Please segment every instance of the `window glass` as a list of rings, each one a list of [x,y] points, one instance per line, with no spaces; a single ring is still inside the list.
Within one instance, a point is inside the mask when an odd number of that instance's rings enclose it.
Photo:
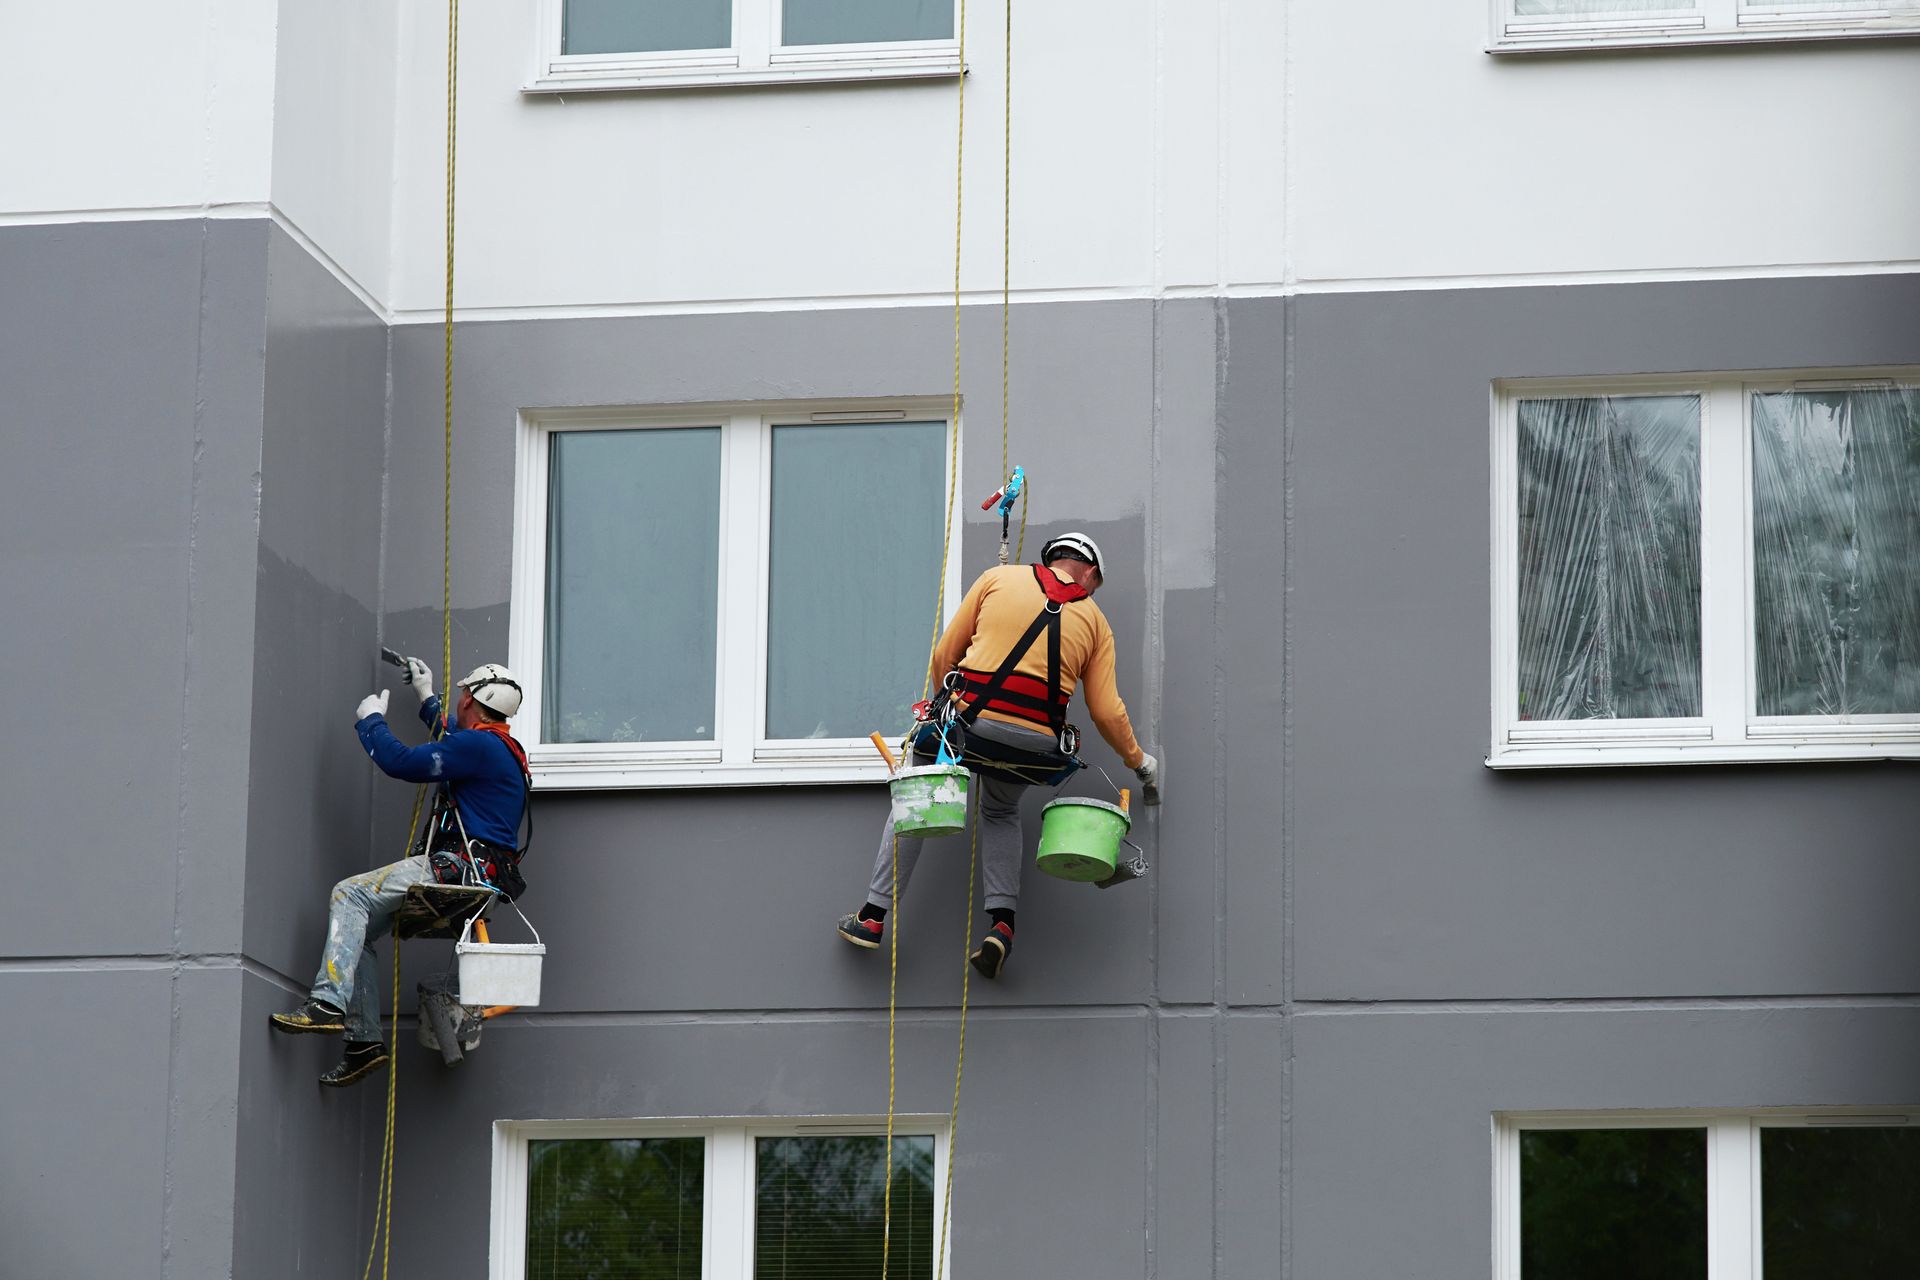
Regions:
[[[643,430],[554,432],[550,448],[542,741],[552,743],[712,740],[715,719],[720,470],[720,430],[714,427]]]
[[[1515,0],[1514,13],[1519,17],[1540,16],[1631,15],[1646,13],[1691,12],[1697,8],[1699,0]]]
[[[755,1143],[754,1280],[829,1280],[880,1275],[886,1218],[886,1137],[876,1136],[762,1137]],[[900,1280],[925,1280],[932,1275],[934,1150],[931,1136],[897,1137],[893,1141],[891,1227],[887,1274]]]
[[[1695,395],[1536,399],[1518,403],[1519,598],[1518,602],[1519,718],[1525,720],[1694,717],[1701,715],[1700,522],[1700,400]]]
[[[1855,1128],[1765,1128],[1761,1134],[1763,1271],[1768,1280],[1872,1280],[1920,1275],[1920,1130],[1888,1127]]]
[[[1758,393],[1752,397],[1756,713],[1763,716],[1895,714],[1920,712],[1920,483],[1920,391],[1883,389]]]
[[[922,686],[933,629],[943,521],[946,425],[938,422],[774,427],[772,447],[766,732],[769,739],[856,738],[904,725]]]
[[[1704,1128],[1644,1128],[1604,1130],[1525,1130],[1520,1135],[1521,1275],[1529,1280],[1704,1280],[1707,1274],[1707,1142]]]
[[[529,1142],[526,1280],[601,1280],[604,1276],[632,1280],[701,1280],[705,1138],[695,1136],[667,1138],[536,1140]]]
[[[810,45],[902,41],[945,40],[954,38],[954,0],[782,0],[782,43],[786,45]]]
[[[730,48],[732,0],[564,0],[562,52],[569,55],[716,49]]]

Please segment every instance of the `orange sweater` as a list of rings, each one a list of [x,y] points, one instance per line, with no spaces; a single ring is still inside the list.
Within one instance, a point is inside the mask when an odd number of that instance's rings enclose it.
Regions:
[[[960,666],[984,674],[995,672],[1047,601],[1030,565],[1004,565],[986,571],[973,583],[935,648],[934,664],[935,679]],[[1114,635],[1102,611],[1090,598],[1061,606],[1061,691],[1068,696],[1084,681],[1084,698],[1096,728],[1129,769],[1138,766],[1144,754],[1136,740],[1126,708],[1116,689]],[[1015,671],[1044,682],[1047,672],[1047,647],[1043,637],[1030,646]],[[983,709],[980,717],[1033,728],[1031,723],[993,709]],[[1045,570],[1066,581],[1066,576],[1055,570]]]

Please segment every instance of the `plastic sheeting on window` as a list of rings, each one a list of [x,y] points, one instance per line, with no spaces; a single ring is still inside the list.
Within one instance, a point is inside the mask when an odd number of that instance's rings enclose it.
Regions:
[[[1694,717],[1701,715],[1700,516],[1700,400],[1690,395],[1526,399],[1518,404],[1519,563],[1517,715],[1522,721]]]
[[[1899,714],[1920,711],[1920,469],[1920,392],[1906,388],[1759,392],[1752,396],[1752,443],[1756,713],[1761,716],[1834,716]]]

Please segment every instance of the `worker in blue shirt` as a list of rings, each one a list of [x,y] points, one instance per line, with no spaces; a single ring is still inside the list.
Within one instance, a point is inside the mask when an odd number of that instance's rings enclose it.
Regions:
[[[289,1033],[346,1034],[342,1063],[320,1078],[322,1085],[346,1087],[385,1065],[388,1056],[380,1035],[379,993],[372,943],[388,931],[411,886],[423,883],[465,883],[481,877],[511,895],[524,887],[518,878],[518,837],[530,780],[525,753],[508,731],[507,719],[519,709],[523,692],[511,672],[499,664],[485,663],[460,682],[452,727],[445,724],[431,669],[418,658],[408,658],[404,679],[421,699],[420,717],[435,737],[422,746],[409,747],[400,742],[385,720],[389,691],[368,696],[358,705],[355,729],[370,758],[389,776],[408,782],[440,784],[433,817],[421,851],[400,861],[338,882],[331,893],[328,932],[322,959],[307,1001],[294,1011],[270,1016],[274,1029]]]

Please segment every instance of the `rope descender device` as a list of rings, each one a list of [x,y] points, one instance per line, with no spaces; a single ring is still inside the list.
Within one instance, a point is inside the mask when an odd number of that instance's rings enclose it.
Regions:
[[[991,510],[997,503],[1002,524],[1002,531],[999,549],[999,563],[1003,565],[1009,563],[1009,535],[1010,515],[1015,503],[1023,494],[1025,484],[1024,469],[1016,464],[1005,483],[981,504],[981,511]]]

